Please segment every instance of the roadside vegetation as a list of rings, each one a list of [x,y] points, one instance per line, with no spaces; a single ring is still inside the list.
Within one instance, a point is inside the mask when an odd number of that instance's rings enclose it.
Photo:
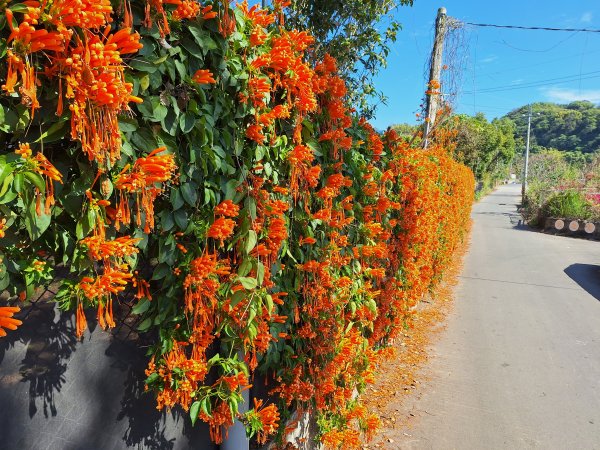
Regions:
[[[2,2],[0,28],[0,116],[0,287],[13,297],[0,307],[0,332],[17,332],[29,300],[57,277],[57,266],[68,272],[54,300],[63,312],[74,317],[76,337],[84,338],[96,325],[109,330],[119,322],[117,303],[132,305],[137,327],[152,343],[147,352],[146,386],[158,409],[186,411],[192,424],[205,421],[213,441],[221,444],[229,426],[239,419],[258,445],[287,433],[286,422],[295,411],[309,411],[318,422],[318,440],[333,449],[353,449],[376,431],[379,419],[364,407],[360,395],[374,379],[377,364],[389,354],[389,344],[402,337],[420,300],[437,285],[468,231],[474,186],[473,172],[453,158],[456,132],[439,128],[427,151],[393,132],[379,133],[347,103],[356,93],[354,72],[366,63],[367,74],[385,58],[384,35],[374,48],[354,33],[391,11],[391,2],[353,2],[351,7],[324,11],[343,18],[345,38],[360,40],[351,48],[325,42],[311,8],[285,12],[290,1],[274,1],[267,11],[244,2],[231,9],[229,1],[199,3],[193,0],[153,1],[133,0],[114,10],[109,0],[75,3]],[[270,395],[255,396],[246,412],[242,407],[243,393],[263,379]],[[325,51],[316,57],[310,49],[320,44],[337,51],[339,62]],[[316,31],[286,27],[286,16]],[[365,60],[352,60],[350,52],[362,50]]]

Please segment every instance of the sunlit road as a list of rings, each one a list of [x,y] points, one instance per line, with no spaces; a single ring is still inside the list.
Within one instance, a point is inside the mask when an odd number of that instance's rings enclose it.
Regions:
[[[408,428],[399,431],[388,448],[415,449],[600,449],[600,242],[548,235],[531,231],[520,225],[516,207],[520,200],[520,185],[508,185],[501,188],[474,206],[472,242],[456,294],[455,310],[448,319],[447,328],[434,348],[427,370],[431,376],[420,397],[409,401],[406,406],[415,416]]]

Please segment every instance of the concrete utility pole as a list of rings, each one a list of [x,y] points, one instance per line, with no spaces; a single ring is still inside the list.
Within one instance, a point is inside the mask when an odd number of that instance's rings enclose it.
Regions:
[[[531,126],[532,112],[532,107],[530,103],[529,108],[528,119],[527,136],[526,143],[525,160],[523,177],[522,184],[522,204],[525,204],[527,186],[528,170],[529,159],[530,141]]]
[[[446,23],[447,13],[446,8],[442,7],[438,9],[436,21],[435,37],[431,57],[431,62],[428,89],[431,90],[431,84],[434,80],[439,83],[441,79],[444,40],[446,32]],[[433,127],[439,106],[440,94],[427,94],[425,132],[424,148],[428,147],[428,135]]]

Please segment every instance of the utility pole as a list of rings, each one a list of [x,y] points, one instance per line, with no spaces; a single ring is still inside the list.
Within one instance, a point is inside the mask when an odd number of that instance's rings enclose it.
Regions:
[[[432,82],[440,83],[441,77],[444,41],[446,32],[446,21],[447,13],[446,8],[442,7],[438,9],[436,21],[435,35],[433,47],[431,55],[431,62],[428,86],[428,91],[432,91]],[[424,141],[424,148],[428,147],[428,136],[434,125],[435,120],[439,105],[439,101],[440,93],[436,94],[428,93],[426,99],[426,115]]]
[[[528,121],[527,134],[526,145],[525,158],[524,171],[522,185],[522,204],[525,204],[527,186],[528,170],[529,159],[530,141],[531,126],[532,112],[532,107],[530,103],[529,108]]]

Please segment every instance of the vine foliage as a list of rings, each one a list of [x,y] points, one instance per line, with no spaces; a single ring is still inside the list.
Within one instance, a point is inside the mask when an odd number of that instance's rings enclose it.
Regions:
[[[0,119],[0,252],[0,286],[26,302],[38,287],[52,280],[54,267],[62,264],[70,271],[55,299],[63,310],[75,311],[77,337],[85,335],[88,320],[95,320],[104,328],[114,327],[113,302],[135,302],[134,312],[144,317],[138,329],[156,336],[146,372],[148,389],[156,392],[158,409],[179,406],[210,426],[212,440],[222,442],[224,430],[239,418],[260,444],[284,428],[278,424],[297,408],[316,412],[322,442],[332,448],[357,448],[361,432],[373,433],[378,421],[355,397],[372,380],[375,363],[387,353],[386,347],[410,321],[413,308],[438,279],[466,229],[473,192],[473,174],[451,158],[451,137],[442,134],[426,153],[389,132],[383,136],[349,111],[344,100],[347,90],[332,56],[326,55],[314,65],[307,56],[315,41],[307,32],[285,28],[282,19],[287,2],[276,0],[268,11],[242,3],[232,8],[228,2],[198,3],[194,0],[134,0],[117,4],[105,0],[58,0],[1,3],[4,14],[0,24]],[[258,373],[270,380],[273,402],[255,398],[250,412],[240,413],[240,403]],[[12,330],[20,324],[15,306],[0,308],[0,327]]]

